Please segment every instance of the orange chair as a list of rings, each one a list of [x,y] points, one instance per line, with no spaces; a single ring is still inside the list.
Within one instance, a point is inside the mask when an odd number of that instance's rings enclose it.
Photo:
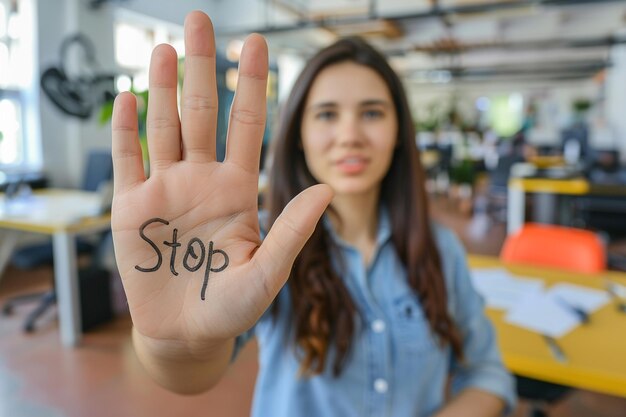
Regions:
[[[507,238],[500,254],[501,260],[506,263],[514,263],[558,268],[575,272],[592,274],[606,270],[606,252],[603,244],[593,232],[565,227],[539,224],[527,223],[517,232]],[[531,403],[529,415],[535,417],[543,417],[548,416],[546,405],[556,403],[571,391],[569,387],[557,384],[550,383],[516,375],[517,392],[519,397]]]
[[[507,238],[500,254],[500,259],[506,263],[514,263],[558,268],[576,272],[593,274],[604,271],[606,267],[606,249],[596,234],[590,231],[566,227],[528,223],[523,226],[520,230]]]

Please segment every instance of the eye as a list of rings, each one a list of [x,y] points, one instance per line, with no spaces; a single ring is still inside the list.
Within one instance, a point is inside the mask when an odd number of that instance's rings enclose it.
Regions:
[[[383,117],[384,117],[384,112],[380,110],[376,109],[368,109],[370,110],[365,110],[363,113],[363,117],[366,119],[372,119],[370,120],[379,119]]]
[[[319,120],[323,120],[330,121],[335,119],[336,117],[336,111],[326,110],[325,111],[321,111],[317,113],[316,112],[315,118]]]

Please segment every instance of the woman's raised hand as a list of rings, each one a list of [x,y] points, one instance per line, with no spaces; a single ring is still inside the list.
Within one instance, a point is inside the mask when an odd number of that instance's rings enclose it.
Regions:
[[[216,56],[212,23],[203,12],[192,12],[185,21],[185,72],[179,116],[177,102],[177,56],[172,46],[162,45],[155,48],[151,57],[147,127],[151,175],[146,180],[138,135],[136,101],[131,93],[122,93],[116,98],[113,115],[114,196],[112,225],[116,257],[136,330],[144,337],[165,343],[200,346],[230,339],[251,327],[273,300],[285,282],[295,258],[305,243],[332,197],[329,186],[320,185],[307,189],[292,200],[261,243],[259,233],[257,200],[260,152],[266,117],[266,88],[268,68],[267,44],[260,35],[252,35],[247,38],[241,55],[237,88],[230,116],[225,161],[216,162],[216,131],[218,108],[215,66]]]

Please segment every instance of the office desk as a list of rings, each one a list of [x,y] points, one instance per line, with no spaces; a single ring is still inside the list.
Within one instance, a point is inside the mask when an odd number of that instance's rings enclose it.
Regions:
[[[626,314],[617,311],[615,302],[611,302],[593,314],[588,325],[581,325],[557,341],[568,359],[566,363],[558,362],[552,355],[541,335],[504,322],[504,311],[487,309],[487,314],[496,328],[498,341],[505,363],[510,370],[518,375],[622,397],[626,397]],[[567,282],[602,289],[606,278],[626,285],[626,273],[610,272],[594,275],[576,274],[553,269],[521,266],[506,266],[511,273],[540,278],[549,286],[558,282]],[[504,267],[497,257],[468,256],[470,268]]]
[[[562,155],[536,155],[529,158],[529,162],[534,165],[538,168],[546,168],[564,166],[566,165],[566,161]]]
[[[0,257],[0,278],[17,241],[19,234],[23,232],[32,232],[52,236],[53,242],[54,269],[61,338],[63,345],[74,346],[78,344],[81,337],[80,306],[78,290],[78,275],[75,236],[105,230],[110,227],[110,214],[100,215],[101,199],[97,193],[72,190],[49,189],[37,192],[28,197],[9,200],[0,193]]]
[[[565,179],[535,178],[513,178],[508,182],[507,205],[507,233],[510,234],[515,232],[523,226],[525,219],[525,193],[541,193],[565,195],[584,195],[589,193],[590,186],[587,180],[583,178]]]
[[[525,193],[539,193],[559,195],[579,196],[588,195],[623,196],[626,197],[626,185],[612,184],[597,184],[591,183],[583,178],[562,179],[544,178],[513,178],[508,182],[507,221],[507,233],[510,234],[518,230],[523,226],[525,218]]]
[[[434,149],[426,149],[420,151],[420,156],[421,162],[425,170],[429,170],[435,168],[440,161],[441,157],[439,151]]]

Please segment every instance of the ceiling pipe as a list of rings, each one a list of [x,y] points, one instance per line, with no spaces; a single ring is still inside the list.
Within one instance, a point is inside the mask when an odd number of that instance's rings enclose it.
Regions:
[[[576,67],[544,67],[540,66],[532,67],[518,68],[506,66],[501,67],[497,66],[493,67],[469,68],[452,68],[448,70],[452,76],[457,77],[497,76],[533,75],[557,75],[561,74],[566,75],[573,75],[577,74],[584,75],[592,75],[604,69],[611,67],[611,62],[599,62],[595,63],[590,63]]]
[[[565,49],[582,49],[587,48],[610,47],[615,45],[626,44],[626,37],[607,36],[609,37],[603,37],[583,39],[550,39],[534,41],[525,41],[494,43],[456,44],[442,45],[438,46],[433,44],[412,45],[404,48],[396,49],[389,49],[384,52],[389,56],[401,56],[411,51],[428,53],[434,55],[458,54],[470,51],[487,50],[530,51]]]
[[[519,83],[544,83],[549,82],[550,84],[589,80],[594,74],[561,74],[557,75],[549,74],[538,74],[540,75],[530,74],[527,75],[521,74],[517,76],[502,76],[480,77],[465,77],[453,78],[447,83],[435,83],[411,80],[411,82],[416,82],[425,85],[451,85],[455,86],[466,85],[478,85],[482,83],[488,83],[492,85],[497,83],[501,83],[509,89],[512,84]]]
[[[433,71],[445,71],[453,75],[475,74],[480,75],[494,73],[504,74],[553,72],[594,72],[611,67],[613,62],[607,60],[595,60],[591,61],[583,61],[577,62],[573,61],[548,63],[527,63],[523,65],[508,64],[488,66],[455,66],[431,68],[415,68],[405,71],[404,75],[420,73],[427,73]]]

